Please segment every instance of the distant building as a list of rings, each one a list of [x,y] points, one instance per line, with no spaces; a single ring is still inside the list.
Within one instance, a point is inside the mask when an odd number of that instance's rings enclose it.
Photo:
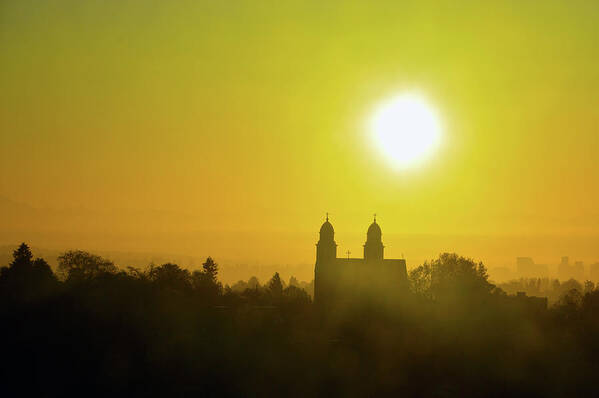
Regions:
[[[531,278],[548,277],[548,266],[541,264],[535,264],[532,258],[528,257],[516,257],[516,263],[517,273],[519,277],[527,278]]]
[[[558,266],[558,279],[563,280],[575,279],[579,281],[584,281],[585,279],[584,265],[582,261],[577,261],[571,266],[569,262],[569,257],[562,257],[560,264]]]
[[[577,280],[579,281],[583,281],[585,280],[584,263],[581,261],[576,261],[573,267],[572,268],[571,275],[572,273],[572,278]]]
[[[566,280],[571,279],[571,275],[569,261],[569,257],[566,256],[562,257],[562,258],[557,270],[558,279],[562,280]]]
[[[595,263],[590,265],[589,273],[590,279],[591,280],[595,282],[599,282],[599,262],[597,262]]]
[[[315,269],[314,302],[319,305],[344,304],[358,299],[362,300],[371,298],[378,300],[384,300],[407,289],[407,276],[406,263],[404,259],[385,259],[381,228],[376,221],[376,217],[368,229],[363,258],[337,258],[337,245],[334,239],[334,229],[327,217],[320,229],[320,238],[317,244]]]

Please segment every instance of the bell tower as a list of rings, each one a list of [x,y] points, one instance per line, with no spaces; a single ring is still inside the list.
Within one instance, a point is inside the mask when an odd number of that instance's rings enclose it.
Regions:
[[[373,223],[369,227],[367,233],[367,240],[364,246],[364,257],[365,261],[379,261],[383,260],[384,247],[382,243],[382,234],[380,226],[376,223],[376,215],[375,213]]]
[[[336,253],[337,245],[334,239],[334,229],[331,223],[329,222],[328,213],[327,213],[325,222],[322,225],[320,229],[320,237],[318,243],[316,244],[317,248],[317,256],[316,260],[317,264],[320,263],[329,263],[333,262],[336,258]]]
[[[314,285],[314,303],[323,304],[329,300],[331,296],[332,281],[335,279],[335,266],[337,245],[334,239],[334,229],[328,219],[328,212],[326,218],[320,229],[320,237],[317,244]]]

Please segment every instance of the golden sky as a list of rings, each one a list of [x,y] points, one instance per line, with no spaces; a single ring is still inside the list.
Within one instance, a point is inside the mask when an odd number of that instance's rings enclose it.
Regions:
[[[326,1],[54,1],[4,0],[0,8],[0,196],[54,215],[25,222],[13,219],[0,237],[6,243],[27,240],[41,246],[74,246],[196,254],[252,262],[313,263],[316,235],[326,211],[330,212],[340,250],[359,254],[372,213],[377,212],[389,257],[407,256],[409,266],[449,249],[495,264],[512,263],[515,256],[530,255],[541,261],[557,263],[561,254],[591,262],[599,260],[599,2],[587,1]],[[377,103],[405,89],[422,91],[440,115],[444,128],[443,143],[433,158],[418,169],[397,171],[383,161],[370,142],[365,123]]]

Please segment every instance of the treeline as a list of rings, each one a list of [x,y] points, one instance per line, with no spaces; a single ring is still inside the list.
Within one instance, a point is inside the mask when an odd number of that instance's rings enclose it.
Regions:
[[[255,278],[224,288],[218,280],[218,265],[209,257],[198,271],[190,272],[174,264],[151,265],[146,269],[119,269],[110,261],[83,251],[69,251],[60,256],[56,274],[43,259],[35,259],[25,243],[14,252],[12,262],[0,270],[0,304],[2,356],[0,363],[4,396],[335,396],[593,396],[597,390],[595,376],[599,370],[599,290],[588,285],[586,290],[569,289],[547,310],[490,283],[484,264],[453,254],[445,254],[410,271],[410,289],[390,303],[363,296],[349,305],[325,310],[313,305],[303,285],[294,279],[285,284],[277,273],[262,286]],[[374,297],[392,293],[373,289]]]
[[[96,284],[122,283],[146,287],[160,292],[186,296],[195,300],[198,306],[258,304],[265,305],[309,304],[312,300],[306,290],[313,289],[313,283],[300,282],[292,276],[287,286],[277,273],[263,286],[255,276],[246,282],[240,280],[231,287],[222,285],[218,278],[218,264],[209,256],[202,265],[202,269],[191,272],[172,263],[167,263],[160,265],[150,264],[146,270],[135,267],[118,268],[113,262],[94,254],[78,250],[67,251],[58,257],[58,274],[54,273],[46,261],[41,258],[34,259],[29,247],[24,242],[13,252],[13,261],[6,267],[0,268],[0,280],[1,298],[10,302],[25,302],[45,297],[66,290]]]

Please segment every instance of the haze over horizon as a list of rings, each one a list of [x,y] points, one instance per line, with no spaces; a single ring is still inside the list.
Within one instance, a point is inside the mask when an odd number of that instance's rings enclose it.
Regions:
[[[266,243],[257,235],[261,231],[228,231],[216,228],[192,229],[195,223],[200,223],[197,217],[172,212],[119,210],[115,211],[92,211],[88,209],[40,209],[0,198],[0,212],[5,228],[0,233],[0,245],[16,245],[21,241],[26,241],[41,249],[53,249],[56,253],[69,249],[77,248],[105,254],[122,266],[132,265],[141,266],[154,262],[174,261],[185,267],[197,268],[206,256],[213,256],[225,269],[224,281],[231,282],[242,277],[246,279],[252,273],[264,279],[273,266],[278,266],[283,276],[290,272],[303,280],[309,280],[313,272],[315,232],[304,234],[282,231],[271,235]],[[530,256],[538,263],[549,264],[551,275],[562,255],[569,255],[572,260],[583,260],[587,265],[598,261],[595,252],[596,236],[573,236],[565,238],[558,236],[437,236],[433,234],[409,234],[385,233],[385,222],[378,219],[383,228],[386,257],[406,257],[410,269],[446,250],[466,253],[490,267],[492,278],[494,267],[515,268],[515,257]],[[332,220],[339,245],[338,254],[342,258],[349,249],[352,257],[360,257],[365,232],[339,231],[337,225],[345,225]],[[278,256],[262,257],[248,255],[258,248],[267,252],[270,244],[289,249]],[[249,266],[240,272],[233,268],[240,265]],[[485,249],[486,257],[476,255],[481,248]],[[205,243],[210,236],[217,242]],[[316,220],[316,230],[322,220]],[[260,266],[267,266],[266,270],[260,270]]]
[[[599,170],[596,166],[599,149],[599,55],[597,49],[599,3],[547,1],[542,6],[512,2],[458,6],[453,2],[387,2],[376,8],[354,2],[289,2],[261,7],[252,2],[202,4],[195,2],[4,1],[0,8],[0,88],[0,214],[2,221],[0,244],[16,244],[25,241],[39,247],[169,253],[220,258],[230,262],[313,264],[318,230],[327,211],[331,213],[340,255],[348,250],[359,257],[373,212],[378,214],[388,257],[406,257],[411,267],[444,251],[454,251],[493,266],[512,265],[516,256],[533,256],[539,263],[556,264],[562,254],[589,263],[599,261]],[[372,143],[365,123],[377,104],[403,90],[420,90],[437,109],[444,128],[443,144],[431,159],[419,168],[399,171],[390,168]]]

